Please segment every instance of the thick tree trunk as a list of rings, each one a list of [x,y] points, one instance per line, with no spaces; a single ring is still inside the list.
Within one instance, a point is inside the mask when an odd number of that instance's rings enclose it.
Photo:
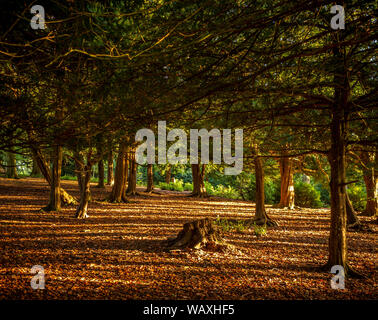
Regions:
[[[116,165],[114,184],[112,190],[109,200],[111,202],[127,202],[127,199],[125,197],[125,182],[126,176],[125,178],[126,154],[127,148],[125,144],[121,144],[120,147],[117,158]]]
[[[114,183],[114,174],[113,169],[114,171],[113,160],[113,154],[111,151],[108,155],[107,165],[108,165],[107,183],[107,185],[111,185],[111,187]]]
[[[211,246],[213,248],[220,245],[225,245],[225,243],[218,228],[211,220],[207,218],[190,222],[184,224],[183,228],[178,234],[176,238],[170,239],[168,241],[168,247],[170,250],[175,249],[191,248],[195,249],[199,249],[203,247]]]
[[[128,184],[126,194],[129,195],[136,195],[137,193],[136,189],[137,181],[137,163],[135,157],[135,150],[133,149],[131,153],[130,162],[130,173],[128,179]]]
[[[335,86],[334,101],[331,108],[332,115],[331,128],[331,147],[328,158],[331,170],[330,188],[331,194],[331,221],[329,241],[329,257],[326,267],[330,269],[333,265],[339,265],[343,267],[346,275],[353,273],[349,266],[347,252],[347,237],[346,239],[347,225],[346,194],[346,168],[345,164],[347,127],[347,105],[350,91],[349,84],[343,61],[343,57],[338,48],[334,48],[334,52],[339,64],[335,69],[335,74],[334,78]]]
[[[44,156],[39,148],[32,147],[31,149],[34,157],[42,174],[50,186],[51,186],[52,182],[51,173],[49,169],[49,166]],[[61,197],[61,202],[66,205],[74,204],[75,205],[77,204],[77,200],[72,196],[67,193],[62,187],[60,191]]]
[[[18,176],[16,164],[16,158],[14,153],[8,152],[7,153],[7,178],[14,179],[18,179]]]
[[[84,166],[82,173],[82,180],[80,192],[80,203],[75,215],[76,218],[83,219],[89,217],[88,214],[88,206],[91,196],[90,189],[91,167],[90,162],[87,158],[87,165]]]
[[[294,195],[295,197],[294,189],[294,182],[293,177],[294,173],[292,160],[288,157],[284,157],[279,160],[280,167],[281,185],[281,195],[280,202],[278,207],[283,208],[294,209]],[[282,154],[285,156],[288,154],[286,152]]]
[[[100,188],[105,188],[104,177],[104,163],[102,159],[98,161],[98,175],[99,175],[98,179],[98,183],[97,187]]]
[[[53,164],[52,163],[51,178],[50,193],[49,204],[42,210],[47,211],[61,211],[61,189],[60,185],[61,179],[62,157],[62,147],[58,145],[54,147]]]
[[[205,166],[205,164],[199,165],[201,164],[192,164],[191,166],[192,170],[192,174],[193,188],[192,196],[203,198],[208,196],[207,193],[204,182]],[[202,171],[201,169],[202,166]]]
[[[165,181],[168,185],[170,183],[171,179],[171,167],[169,164],[167,170],[166,168],[165,177]]]
[[[364,179],[367,195],[367,201],[365,210],[361,214],[361,215],[373,217],[378,215],[378,180],[376,172],[377,159],[377,155],[375,153],[370,155],[368,152],[361,152],[361,158],[365,165],[363,169]]]
[[[254,219],[254,223],[258,225],[274,226],[278,226],[277,222],[273,220],[267,215],[265,207],[264,179],[264,175],[261,157],[258,156],[258,149],[256,145],[254,151],[256,155],[254,161],[255,168],[256,186],[256,211]]]
[[[154,188],[154,183],[153,179],[154,177],[153,168],[153,164],[148,164],[147,167],[147,187],[146,192],[152,192]]]

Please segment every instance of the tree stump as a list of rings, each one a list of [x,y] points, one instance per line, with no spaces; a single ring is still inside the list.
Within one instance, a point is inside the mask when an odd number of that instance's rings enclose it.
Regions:
[[[211,219],[206,218],[206,219],[197,220],[190,222],[184,224],[182,230],[178,234],[176,238],[168,240],[168,250],[177,249],[189,248],[198,249],[209,245],[212,246],[225,245],[225,243],[221,236],[221,232]]]

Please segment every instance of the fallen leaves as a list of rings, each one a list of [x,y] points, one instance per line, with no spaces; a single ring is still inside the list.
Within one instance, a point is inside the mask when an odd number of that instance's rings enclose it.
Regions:
[[[187,198],[186,194],[165,192],[159,194],[130,197],[131,203],[113,204],[97,201],[91,202],[89,210],[90,218],[83,221],[74,218],[75,207],[66,207],[59,213],[43,213],[38,210],[46,204],[48,195],[47,183],[40,179],[26,179],[18,180],[0,179],[0,299],[376,299],[377,225],[369,223],[374,233],[348,232],[349,257],[352,265],[369,279],[346,279],[346,290],[339,291],[330,289],[331,274],[317,271],[316,267],[323,265],[327,259],[329,228],[329,209],[319,209],[283,210],[268,208],[268,213],[279,222],[279,227],[269,229],[264,236],[256,237],[252,229],[247,229],[243,233],[224,232],[224,239],[233,246],[225,251],[213,250],[184,250],[167,252],[163,245],[167,238],[175,236],[185,222],[197,219],[222,217],[236,219],[253,217],[254,207],[253,203],[236,200]],[[43,265],[46,273],[46,290],[33,290],[30,286],[30,268],[36,264]],[[70,194],[78,196],[77,183],[72,181],[64,181],[63,186]],[[93,199],[104,199],[104,192],[93,187]],[[364,222],[370,222],[369,218],[361,217]]]

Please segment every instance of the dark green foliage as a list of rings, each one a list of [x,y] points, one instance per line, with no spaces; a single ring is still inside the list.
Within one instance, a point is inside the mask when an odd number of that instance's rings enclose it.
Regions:
[[[322,203],[320,197],[320,193],[312,184],[301,182],[296,182],[295,185],[295,204],[301,207],[316,208],[322,207]]]
[[[357,184],[352,184],[347,186],[347,192],[355,210],[358,211],[362,211],[365,209],[367,200],[366,190],[365,185]]]

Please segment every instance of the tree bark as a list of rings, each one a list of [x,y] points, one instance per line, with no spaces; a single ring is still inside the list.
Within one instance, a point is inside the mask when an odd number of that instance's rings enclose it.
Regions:
[[[278,207],[283,208],[294,209],[294,199],[295,195],[294,188],[294,182],[293,177],[294,173],[293,164],[291,159],[287,157],[284,157],[279,160],[280,167],[281,185],[281,193],[280,202]],[[284,152],[283,155],[286,156],[288,152]]]
[[[16,164],[16,159],[15,154],[11,152],[7,152],[7,178],[14,179],[18,179],[18,176]]]
[[[127,202],[127,199],[125,198],[125,194],[124,190],[125,186],[125,177],[126,153],[127,149],[126,145],[122,143],[119,150],[117,158],[116,165],[114,184],[112,190],[109,200],[111,202]]]
[[[153,169],[153,164],[148,164],[147,167],[147,187],[146,192],[152,192],[154,188]]]
[[[199,164],[192,164],[191,166],[192,170],[192,174],[193,188],[192,196],[203,198],[208,196],[207,193],[204,182],[205,166],[207,165],[203,164],[201,165]],[[201,169],[202,166],[202,171]]]
[[[346,204],[347,224],[347,228],[350,229],[361,231],[371,229],[367,226],[363,226],[358,217],[356,212],[353,207],[352,202],[351,202],[347,192],[346,193]]]
[[[255,155],[254,162],[255,167],[256,187],[256,210],[254,220],[253,220],[255,224],[259,225],[274,226],[278,226],[277,222],[273,220],[267,215],[265,207],[265,203],[264,180],[264,174],[262,162],[261,157],[258,156],[258,149],[256,145],[254,148]]]
[[[83,168],[83,170],[81,174],[82,178],[80,193],[80,203],[75,215],[76,218],[83,219],[89,217],[88,214],[88,206],[90,199],[91,195],[90,190],[91,166],[89,157],[88,159],[87,157],[87,163]]]
[[[377,157],[376,153],[370,154],[367,152],[361,152],[361,158],[364,163],[363,171],[363,175],[366,188],[367,196],[367,201],[365,210],[360,214],[362,215],[371,217],[378,216],[378,182],[376,166],[377,166]]]
[[[52,182],[51,173],[49,169],[49,166],[42,152],[39,148],[33,147],[31,149],[34,157],[42,174],[49,185],[51,186]],[[61,199],[61,203],[68,205],[73,204],[77,204],[77,200],[72,196],[66,192],[63,188],[60,188]]]
[[[135,150],[133,149],[131,153],[130,162],[130,172],[128,181],[128,185],[126,193],[128,195],[136,195],[137,193],[136,189],[137,179],[137,165],[135,157]]]
[[[170,183],[171,179],[171,167],[169,164],[165,173],[165,181],[168,185]]]
[[[60,185],[61,179],[62,157],[62,147],[57,144],[54,148],[53,163],[51,173],[51,178],[50,193],[49,204],[42,210],[47,211],[61,211],[61,189]]]
[[[346,168],[345,164],[346,150],[347,123],[348,117],[347,106],[350,90],[347,75],[343,61],[344,60],[339,48],[334,48],[335,59],[337,64],[335,70],[334,81],[335,85],[334,94],[334,101],[331,107],[332,118],[330,127],[331,131],[331,147],[328,158],[331,170],[330,188],[331,194],[331,221],[329,241],[329,258],[326,267],[330,268],[335,265],[341,265],[344,269],[345,275],[354,273],[349,266],[347,252],[347,237],[346,239],[347,225],[346,194]]]
[[[37,161],[33,155],[33,162],[32,171],[30,175],[32,177],[37,177],[41,175],[41,172],[38,165]]]
[[[108,155],[107,163],[108,167],[107,181],[107,185],[111,185],[111,187],[114,183],[114,174],[113,169],[114,171],[113,160],[113,154],[111,151]]]
[[[99,175],[98,179],[98,183],[97,187],[100,188],[105,188],[104,177],[104,163],[102,159],[98,161],[98,175]]]

